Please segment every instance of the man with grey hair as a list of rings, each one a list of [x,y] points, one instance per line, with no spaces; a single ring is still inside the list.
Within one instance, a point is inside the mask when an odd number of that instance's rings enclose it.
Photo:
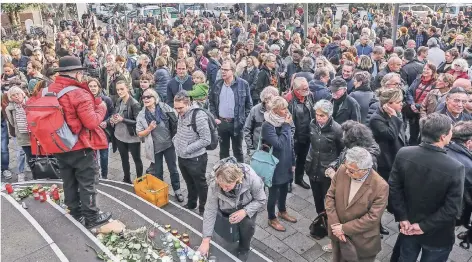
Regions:
[[[409,87],[417,77],[423,72],[424,64],[416,59],[416,51],[413,49],[409,48],[405,50],[403,60],[405,64],[401,67],[400,74],[402,78],[407,84]]]
[[[360,107],[357,101],[352,97],[347,95],[347,84],[345,80],[341,77],[335,77],[331,82],[330,88],[332,95],[332,102],[334,106],[333,118],[337,123],[341,124],[349,120],[353,120],[359,122],[361,121]]]
[[[303,180],[304,172],[304,167],[307,154],[308,154],[310,137],[310,123],[314,116],[313,108],[315,103],[312,94],[311,95],[307,80],[303,77],[295,77],[293,81],[293,89],[287,100],[288,104],[288,109],[292,115],[295,127],[294,142],[294,149],[296,158],[295,171],[295,184],[309,190],[310,186]]]
[[[420,120],[420,126],[422,142],[419,146],[402,147],[397,154],[389,178],[391,207],[396,221],[400,221],[400,234],[395,245],[394,254],[399,254],[399,261],[416,261],[420,252],[422,252],[421,259],[425,261],[447,261],[455,241],[455,230],[456,218],[461,215],[465,172],[464,165],[447,155],[445,147],[450,143],[452,135],[452,121],[448,116],[437,113],[433,113]]]
[[[445,61],[445,53],[440,47],[437,38],[432,37],[427,41],[427,45],[429,48],[427,59],[429,61],[435,65],[437,67],[443,62]]]
[[[314,79],[313,69],[312,69],[314,66],[313,59],[309,57],[306,56],[302,58],[300,62],[301,72],[296,73],[295,76],[296,77],[301,77],[305,78],[308,83]]]
[[[328,229],[331,237],[339,239],[341,241],[332,241],[333,255],[333,261],[339,261],[348,260],[350,257],[345,257],[341,251],[341,242],[346,242],[347,235],[355,248],[359,261],[374,261],[376,256],[381,251],[381,241],[379,231],[382,216],[387,205],[389,187],[387,183],[373,168],[373,160],[371,155],[366,149],[359,147],[354,147],[347,150],[344,163],[332,179],[331,184],[326,196],[326,212],[328,219]],[[365,203],[370,203],[366,209]]]
[[[395,56],[389,58],[387,65],[382,71],[380,71],[374,79],[372,86],[372,90],[374,91],[381,87],[381,81],[383,77],[387,74],[391,72],[395,72],[399,73],[403,63],[401,59]]]
[[[385,55],[385,51],[384,47],[380,46],[374,46],[373,50],[370,56],[371,57],[373,66],[372,71],[372,77],[376,77],[376,76],[380,71],[380,65]]]

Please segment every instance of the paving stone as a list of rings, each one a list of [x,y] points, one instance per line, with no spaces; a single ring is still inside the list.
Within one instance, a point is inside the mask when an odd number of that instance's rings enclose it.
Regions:
[[[392,254],[391,252],[387,254],[381,261],[382,262],[390,262],[390,258]]]
[[[289,247],[284,243],[276,237],[274,235],[270,235],[270,236],[263,240],[261,242],[268,246],[269,248],[278,253],[281,254],[289,249]],[[270,255],[270,251],[268,251],[269,253]]]
[[[331,252],[326,252],[320,257],[322,258],[326,261],[333,261],[333,256]]]
[[[306,259],[301,256],[295,251],[291,249],[288,249],[287,251],[282,254],[282,255],[290,261],[303,262],[309,262]]]
[[[309,227],[312,222],[313,221],[304,217],[303,217],[296,222],[298,223],[292,224],[292,226],[293,228],[299,232],[307,236],[309,236]]]
[[[392,214],[388,212],[386,210],[381,218],[381,222],[383,225],[388,224],[394,220],[394,218],[393,214]]]
[[[293,184],[292,188],[292,192],[293,194],[298,196],[304,199],[306,199],[310,197],[313,198],[312,191],[311,189],[305,189],[300,186]]]
[[[310,262],[318,261],[319,258],[325,253],[322,249],[322,246],[317,243],[315,243],[315,245],[308,250],[303,253],[302,256]]]
[[[391,232],[399,233],[399,229],[398,225],[399,223],[394,220],[391,221],[391,222],[386,225],[384,223],[384,227],[386,227],[390,232],[391,235],[393,233]]]
[[[291,208],[296,211],[300,211],[310,205],[310,203],[304,199],[296,195],[293,195],[291,198],[287,199],[287,206]]]
[[[310,203],[310,205],[303,209],[298,212],[303,215],[305,217],[310,220],[314,220],[318,215],[316,211],[315,205]]]
[[[324,246],[331,243],[331,239],[327,237],[325,237],[323,238],[318,240],[313,238],[311,238],[321,246]]]
[[[386,244],[393,248],[395,245],[399,233],[392,234],[390,234],[390,235],[385,241]]]
[[[390,257],[389,255],[390,255],[393,250],[393,247],[392,247],[387,244],[383,242],[381,244],[382,248],[380,252],[377,254],[376,259],[381,260],[387,256]]]
[[[321,257],[317,258],[314,262],[329,262],[325,260]]]
[[[261,241],[266,238],[270,235],[267,231],[260,227],[261,226],[256,225],[255,227],[255,231],[254,238],[258,240],[262,240]]]
[[[253,239],[251,242],[251,246],[257,250],[257,251],[262,252],[268,249],[268,246],[263,243],[257,239]]]
[[[288,246],[299,254],[303,254],[304,253],[316,244],[317,244],[315,241],[309,238],[303,234],[299,232],[283,240],[284,243],[288,245]]]
[[[457,246],[453,246],[453,248],[449,256],[449,259],[455,262],[465,262],[472,258],[472,253],[469,251]]]
[[[258,213],[257,217],[256,218],[256,224],[262,228],[265,229],[269,227],[268,222],[268,215],[267,211],[264,210],[264,211]]]

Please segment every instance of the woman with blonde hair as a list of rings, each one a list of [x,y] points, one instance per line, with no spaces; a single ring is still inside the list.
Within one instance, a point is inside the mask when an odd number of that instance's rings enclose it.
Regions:
[[[257,58],[253,56],[249,56],[247,57],[246,58],[246,65],[240,77],[248,82],[249,86],[252,86],[257,79],[257,77],[259,73],[259,62]]]
[[[295,156],[293,146],[293,135],[291,129],[293,122],[292,117],[288,110],[288,103],[284,98],[277,96],[272,101],[270,110],[264,113],[265,122],[262,124],[261,135],[262,144],[271,149],[273,154],[279,161],[276,165],[272,180],[272,185],[269,189],[269,195],[267,204],[268,220],[268,225],[278,231],[286,231],[286,228],[279,222],[278,217],[291,223],[296,223],[297,219],[288,214],[286,206],[286,201],[290,183],[292,182],[295,168]],[[276,217],[275,208],[276,203],[279,211]]]
[[[316,59],[316,68],[320,67],[324,67],[328,69],[330,73],[330,78],[331,80],[335,77],[336,71],[333,65],[328,60],[325,56],[321,56]]]
[[[209,250],[211,238],[214,232],[215,223],[218,216],[228,217],[231,224],[237,224],[240,236],[237,256],[240,261],[247,261],[249,253],[251,240],[255,232],[255,223],[258,212],[262,210],[267,201],[266,195],[264,191],[264,184],[261,179],[249,165],[238,163],[234,157],[230,157],[221,160],[214,165],[210,178],[208,189],[208,195],[203,218],[203,240],[198,250],[203,255],[207,255]]]

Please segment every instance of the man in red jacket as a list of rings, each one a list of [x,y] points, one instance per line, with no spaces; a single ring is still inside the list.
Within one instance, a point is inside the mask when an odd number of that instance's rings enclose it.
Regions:
[[[101,213],[96,205],[96,184],[98,184],[99,172],[98,164],[95,158],[95,150],[108,148],[107,139],[105,133],[99,126],[103,119],[107,110],[106,105],[100,98],[95,98],[88,88],[87,84],[82,82],[83,72],[83,68],[79,58],[71,56],[64,56],[59,61],[59,67],[56,71],[60,74],[48,88],[49,92],[59,93],[63,89],[69,86],[74,86],[78,88],[67,93],[58,100],[64,112],[64,117],[70,129],[74,134],[78,134],[79,138],[77,142],[71,151],[54,155],[58,161],[61,175],[63,180],[63,185],[65,197],[65,203],[68,207],[72,216],[88,228],[94,227],[108,221],[112,217],[110,212]]]

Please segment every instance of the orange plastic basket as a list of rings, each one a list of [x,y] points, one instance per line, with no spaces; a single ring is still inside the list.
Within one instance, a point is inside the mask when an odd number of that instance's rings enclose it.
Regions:
[[[134,180],[134,189],[136,194],[151,203],[159,207],[165,206],[169,201],[168,193],[169,187],[166,183],[152,175],[148,174]]]

